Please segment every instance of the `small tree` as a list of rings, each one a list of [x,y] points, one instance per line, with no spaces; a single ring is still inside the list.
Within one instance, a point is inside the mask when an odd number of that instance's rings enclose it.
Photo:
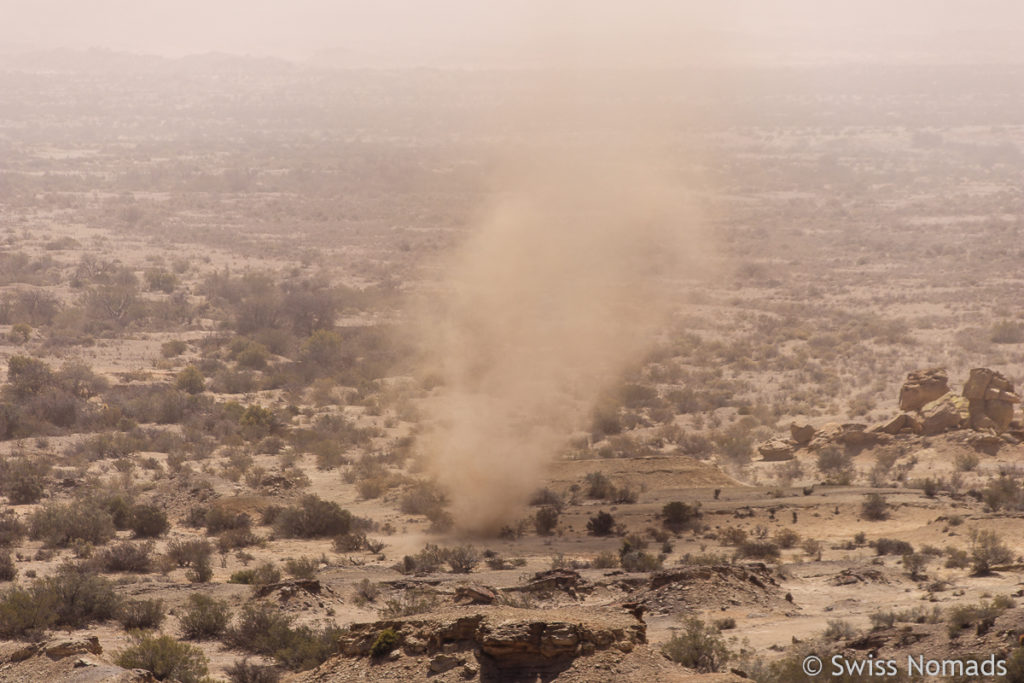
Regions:
[[[889,506],[884,496],[876,493],[866,494],[864,502],[862,504],[861,514],[864,519],[875,521],[879,521],[887,519],[889,515]]]
[[[612,534],[614,529],[615,523],[614,517],[609,513],[600,510],[596,515],[590,518],[587,523],[587,529],[590,534],[596,536],[607,536]]]
[[[661,514],[663,525],[674,532],[678,532],[692,526],[702,516],[698,505],[694,506],[678,501],[674,501],[663,506]]]
[[[841,485],[848,485],[853,479],[853,468],[852,457],[837,446],[831,445],[822,448],[817,457],[817,467],[822,474],[830,484]]]
[[[177,388],[190,394],[198,394],[204,391],[205,387],[205,379],[202,372],[194,365],[190,364],[177,374],[176,379],[176,384]]]
[[[979,576],[991,573],[992,567],[1012,561],[1013,555],[1009,548],[1003,543],[1001,538],[992,530],[979,530],[975,529],[970,532],[970,549],[973,573]]]
[[[151,538],[161,536],[169,530],[170,524],[165,513],[159,508],[153,505],[139,504],[131,508],[130,527],[137,538]]]
[[[230,614],[227,602],[197,593],[189,596],[187,607],[181,618],[181,626],[185,638],[193,640],[215,639],[224,633],[229,622]]]
[[[132,645],[119,653],[114,660],[118,665],[127,669],[143,669],[152,673],[159,680],[172,680],[181,683],[202,683],[206,677],[208,670],[207,660],[201,649],[190,644],[178,642],[175,638],[166,635],[156,636],[142,633],[136,636]]]
[[[691,669],[706,673],[720,671],[730,658],[731,654],[719,630],[713,626],[707,625],[698,618],[689,618],[684,623],[684,629],[675,635],[662,647],[662,651],[669,659]]]
[[[903,556],[902,561],[903,566],[911,580],[918,580],[924,577],[922,573],[930,559],[929,556],[919,553],[911,553]]]
[[[546,536],[551,534],[557,526],[559,518],[559,514],[557,508],[545,506],[541,508],[536,512],[534,522],[536,531],[539,535]]]
[[[480,555],[476,548],[470,545],[463,545],[445,550],[445,560],[449,565],[453,573],[470,573],[480,561]]]

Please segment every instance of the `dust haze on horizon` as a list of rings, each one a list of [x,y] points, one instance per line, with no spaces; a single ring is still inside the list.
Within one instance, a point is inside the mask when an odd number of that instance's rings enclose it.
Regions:
[[[787,0],[765,3],[754,0],[727,0],[717,3],[646,0],[638,3],[528,0],[500,3],[447,0],[427,4],[410,0],[387,0],[375,3],[311,0],[248,2],[237,0],[153,0],[144,4],[127,0],[97,0],[87,3],[70,0],[1,0],[0,9],[0,52],[96,48],[178,57],[189,54],[213,52],[267,56],[334,66],[472,66],[537,67],[560,61],[573,66],[667,66],[733,63],[743,64],[869,62],[1022,62],[1024,53],[1013,29],[1024,22],[1024,6],[1007,0],[982,0],[970,4],[951,0],[841,1]],[[556,53],[536,48],[541,43],[562,46]]]

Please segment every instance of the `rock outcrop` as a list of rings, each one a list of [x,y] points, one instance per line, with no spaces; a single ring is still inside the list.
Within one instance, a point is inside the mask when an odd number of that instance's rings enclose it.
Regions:
[[[971,427],[978,430],[993,429],[998,432],[1003,432],[1008,429],[1013,418],[1014,404],[1019,403],[1021,398],[1014,392],[1013,384],[1002,374],[987,368],[975,368],[970,371],[970,375],[963,388],[963,397],[967,399]]]
[[[899,401],[900,411],[913,411],[920,410],[927,404],[936,400],[949,392],[948,377],[944,369],[940,368],[932,368],[909,373],[900,391]]]
[[[799,424],[793,421],[790,426],[790,432],[792,440],[796,443],[803,446],[809,444],[815,435],[815,428],[809,424]]]
[[[772,439],[759,445],[758,450],[764,461],[780,461],[792,459],[794,456],[794,449],[792,444],[782,439]]]
[[[882,422],[872,427],[870,431],[894,435],[903,433],[912,434],[921,433],[921,424],[916,418],[906,413],[901,413],[890,420],[886,422]]]
[[[389,631],[395,634],[395,649],[409,656],[430,656],[428,667],[433,674],[462,665],[479,666],[481,674],[489,670],[494,678],[514,676],[533,677],[562,669],[576,658],[611,649],[627,653],[646,641],[646,628],[643,622],[625,611],[601,610],[556,609],[540,614],[534,611],[511,608],[458,608],[444,612],[349,626],[339,642],[341,652],[348,657],[371,657],[374,645],[382,632]]]
[[[962,397],[947,393],[941,397],[923,406],[921,410],[921,434],[928,436],[939,434],[952,429],[957,429],[967,425],[969,418],[968,401]]]

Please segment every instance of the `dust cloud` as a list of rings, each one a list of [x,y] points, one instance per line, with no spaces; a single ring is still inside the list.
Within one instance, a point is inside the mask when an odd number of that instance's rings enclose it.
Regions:
[[[444,267],[443,287],[425,314],[421,337],[428,348],[428,368],[441,374],[444,384],[434,390],[426,408],[431,426],[420,441],[432,472],[447,490],[456,529],[470,533],[492,533],[521,516],[530,492],[540,485],[545,469],[565,447],[570,436],[586,428],[595,399],[652,345],[672,309],[686,293],[680,281],[696,274],[710,249],[690,194],[668,170],[670,161],[659,149],[658,115],[643,99],[602,109],[591,106],[606,96],[566,74],[538,87],[501,126],[514,143],[496,153],[489,204],[482,208],[467,240]]]

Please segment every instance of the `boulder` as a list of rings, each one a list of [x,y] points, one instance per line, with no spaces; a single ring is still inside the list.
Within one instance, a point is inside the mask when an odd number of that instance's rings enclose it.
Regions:
[[[841,437],[844,431],[843,427],[840,423],[830,422],[821,426],[817,431],[809,446],[812,450],[815,450],[838,441]]]
[[[918,433],[921,427],[916,418],[906,413],[901,413],[887,422],[882,422],[873,426],[870,431],[877,433],[881,433],[893,435],[904,433]]]
[[[963,388],[963,397],[969,401],[970,426],[977,430],[994,430],[1001,433],[1009,429],[1013,418],[1014,404],[1020,402],[1020,397],[1014,393],[1013,384],[1002,374],[987,368],[975,368],[970,371],[969,377]]]
[[[622,611],[569,608],[544,609],[538,611],[496,606],[450,608],[444,611],[367,623],[350,624],[339,640],[339,649],[346,657],[370,657],[374,643],[382,630],[391,629],[396,632],[400,649],[412,642],[417,643],[416,654],[430,656],[428,667],[436,675],[450,670],[474,657],[485,660],[490,670],[485,680],[536,680],[539,673],[564,670],[574,659],[605,650],[629,652],[636,646],[646,643],[646,628],[643,622]]]
[[[808,445],[815,435],[815,428],[811,425],[806,423],[801,425],[796,422],[792,422],[790,426],[790,431],[792,439],[796,444],[803,445]]]
[[[944,369],[940,368],[932,368],[909,373],[900,391],[899,402],[901,411],[909,411],[920,410],[927,404],[936,400],[949,392],[948,377]]]
[[[764,461],[778,461],[789,460],[794,457],[794,447],[788,442],[781,439],[773,439],[764,442],[758,446],[758,451],[761,455]]]
[[[921,408],[921,433],[926,436],[939,434],[951,429],[958,429],[967,423],[969,419],[969,407],[966,399],[948,393]]]
[[[475,605],[486,604],[491,604],[497,599],[497,595],[494,590],[488,587],[475,584],[467,584],[456,588],[454,600],[458,604],[464,605],[471,604]]]
[[[45,656],[54,661],[73,656],[90,654],[97,655],[102,654],[103,650],[96,636],[59,638],[32,644],[14,651],[9,657],[10,662],[19,662],[34,656]]]

